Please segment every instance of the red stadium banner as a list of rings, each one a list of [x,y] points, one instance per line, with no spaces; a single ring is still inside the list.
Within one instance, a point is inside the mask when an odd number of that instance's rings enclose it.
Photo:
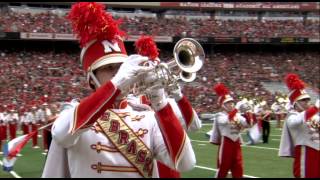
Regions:
[[[20,34],[20,38],[23,39],[52,39],[52,33],[27,33],[23,32],[21,33]]]
[[[199,2],[201,3],[193,2],[162,2],[161,1],[160,6],[165,7],[176,7],[197,8],[205,8],[226,9],[269,9],[290,10],[320,10],[319,5],[315,2],[289,3],[291,2],[279,4],[270,2],[225,2],[227,3],[221,2]]]
[[[76,40],[76,36],[73,34],[64,34],[46,33],[26,33],[22,32],[21,34],[20,32],[20,38],[23,39],[35,39],[52,40]],[[156,42],[172,42],[172,37],[170,36],[154,36],[155,43]],[[140,36],[141,35],[131,35],[126,41],[131,41],[133,42],[137,40]]]
[[[73,34],[53,34],[53,39],[62,40],[76,40],[76,36]]]
[[[156,42],[170,42],[174,41],[172,39],[172,37],[168,36],[154,36],[155,43]],[[141,35],[130,35],[125,41],[133,42],[137,40],[140,36]]]

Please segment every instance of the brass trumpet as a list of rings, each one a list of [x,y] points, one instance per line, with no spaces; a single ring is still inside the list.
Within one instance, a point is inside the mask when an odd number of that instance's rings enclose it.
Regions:
[[[191,38],[183,38],[176,43],[174,47],[173,52],[174,58],[167,63],[161,63],[155,66],[151,69],[157,77],[155,81],[149,82],[145,82],[145,77],[148,77],[147,73],[139,74],[141,81],[137,82],[133,93],[136,95],[145,94],[145,92],[151,90],[155,88],[165,88],[165,90],[169,90],[178,86],[178,80],[180,79],[185,82],[191,82],[195,80],[196,76],[196,72],[202,68],[205,58],[205,54],[203,49],[199,42]],[[179,75],[172,74],[172,68],[177,66],[179,67],[180,71]]]

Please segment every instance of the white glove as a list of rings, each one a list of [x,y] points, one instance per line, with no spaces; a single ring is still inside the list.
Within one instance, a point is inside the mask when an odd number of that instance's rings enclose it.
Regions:
[[[167,105],[168,101],[167,100],[167,96],[166,98],[165,92],[163,88],[159,89],[155,89],[148,93],[147,94],[149,95],[151,103],[152,108],[156,111],[159,111],[160,110]]]
[[[320,99],[318,99],[315,104],[315,105],[319,110],[320,106]]]
[[[119,89],[122,91],[126,90],[127,89],[137,81],[137,77],[138,73],[142,73],[147,71],[151,69],[151,67],[140,66],[139,64],[143,62],[148,60],[148,57],[143,56],[134,54],[136,55],[130,55],[120,67],[117,73],[111,80],[114,85]]]
[[[172,95],[176,102],[177,101],[178,101],[182,99],[183,95],[181,91],[180,85],[178,83],[177,86],[175,86],[172,90],[171,89],[169,93]]]

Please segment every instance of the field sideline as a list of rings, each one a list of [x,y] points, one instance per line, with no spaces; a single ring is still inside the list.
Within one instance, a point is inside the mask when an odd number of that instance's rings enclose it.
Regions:
[[[280,141],[281,131],[272,125],[268,144],[259,144],[252,146],[243,145],[242,150],[244,162],[244,176],[250,178],[259,178],[268,177],[273,178],[277,177],[282,178],[288,178],[292,177],[292,166],[293,158],[282,158],[278,157],[278,150]],[[183,178],[213,178],[216,172],[216,166],[217,148],[218,146],[208,143],[208,138],[204,135],[212,128],[212,124],[204,124],[201,130],[189,134],[194,149],[196,154],[197,164],[193,171],[181,173]],[[45,156],[42,153],[41,149],[31,149],[31,143],[30,141],[22,151],[23,156],[18,158],[14,168],[14,172],[8,173],[1,170],[0,175],[1,178],[17,178],[21,177],[26,178],[40,177],[41,175],[45,160]],[[241,135],[246,142],[247,140],[245,133]],[[2,165],[2,155],[0,155],[1,160],[0,165]],[[41,138],[37,142],[42,143]]]

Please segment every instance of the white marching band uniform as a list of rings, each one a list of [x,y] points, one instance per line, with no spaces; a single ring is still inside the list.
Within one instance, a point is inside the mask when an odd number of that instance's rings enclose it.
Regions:
[[[126,160],[121,153],[117,151],[110,141],[106,137],[105,135],[98,132],[94,127],[97,127],[96,124],[89,128],[81,130],[72,136],[69,132],[73,125],[73,116],[76,104],[74,104],[72,108],[62,111],[59,117],[55,122],[52,128],[53,141],[52,142],[47,161],[50,161],[50,165],[46,164],[42,177],[65,177],[69,175],[72,177],[105,177],[104,171],[108,173],[108,177],[142,177],[133,166]],[[143,138],[140,137],[143,142],[148,146],[153,153],[154,157],[170,167],[179,171],[186,171],[191,169],[195,163],[195,159],[189,138],[187,137],[179,163],[176,168],[170,158],[154,113],[149,111],[140,111],[142,112],[133,111],[129,105],[126,109],[114,109],[113,111],[117,113],[128,113],[131,115],[124,118],[125,122],[132,128],[134,132],[139,132],[139,130],[144,130]],[[56,156],[57,151],[64,154],[64,158],[67,157],[67,160]],[[154,167],[152,177],[158,177],[156,165]],[[140,117],[140,120],[131,119],[133,118]],[[61,145],[64,149],[57,147],[57,145]],[[69,167],[66,167],[66,161],[68,161]],[[51,171],[54,166],[55,171]],[[67,172],[65,168],[70,169]],[[98,147],[102,149],[100,151]]]
[[[69,14],[70,19],[73,25],[73,31],[78,34],[82,48],[80,60],[87,77],[88,83],[93,82],[90,87],[96,91],[79,102],[74,101],[62,111],[52,126],[52,140],[42,177],[91,177],[95,178],[110,177],[121,177],[125,178],[134,177],[159,177],[155,158],[176,171],[189,171],[196,165],[195,155],[190,140],[167,100],[163,88],[149,92],[152,97],[151,102],[152,110],[137,111],[122,97],[138,80],[138,74],[144,72],[150,74],[149,67],[142,66],[141,63],[149,61],[149,57],[138,55],[128,56],[123,41],[122,34],[117,26],[113,28],[107,24],[115,22],[112,18],[106,19],[101,19],[109,14],[97,3],[84,3],[80,2],[73,5]],[[102,84],[93,72],[104,65],[122,63],[114,76]],[[79,13],[92,13],[95,18],[105,24],[105,30],[94,32],[84,41],[82,24],[92,29],[97,28],[99,24],[86,24],[88,16],[79,18]],[[151,73],[151,77],[147,75],[143,78],[152,82],[158,80]],[[124,100],[116,107],[115,103],[120,99]],[[97,11],[90,11],[93,7]],[[110,30],[114,33],[109,34]]]

